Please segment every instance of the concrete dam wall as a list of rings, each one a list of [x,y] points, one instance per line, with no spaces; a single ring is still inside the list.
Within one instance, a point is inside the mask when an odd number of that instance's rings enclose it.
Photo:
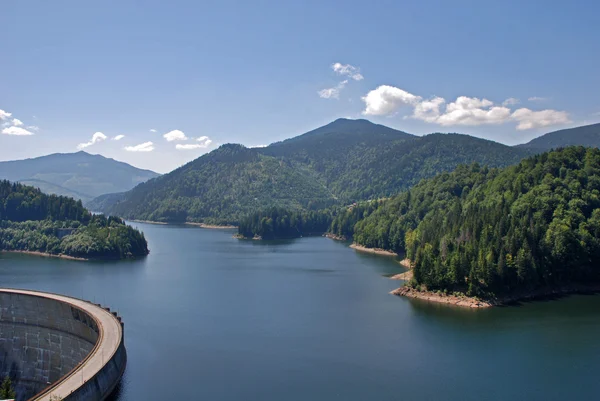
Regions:
[[[108,310],[89,302],[54,294],[23,290],[0,289],[0,377],[11,376],[19,400],[49,401],[52,395],[70,401],[93,401],[106,399],[119,382],[126,365],[122,320]]]

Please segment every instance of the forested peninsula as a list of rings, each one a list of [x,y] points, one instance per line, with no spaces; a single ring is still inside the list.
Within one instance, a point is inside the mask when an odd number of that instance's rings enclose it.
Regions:
[[[119,218],[92,214],[82,206],[81,202],[68,197],[44,194],[39,189],[3,180],[0,184],[0,251],[11,251],[87,259],[123,259],[144,256],[149,252],[146,240],[141,232],[127,225]]]
[[[570,147],[530,157],[513,166],[501,169],[483,167],[478,164],[462,165],[450,173],[442,173],[433,178],[422,181],[411,189],[391,198],[355,204],[349,207],[313,213],[320,223],[314,226],[309,215],[290,218],[295,214],[281,210],[255,214],[243,221],[244,236],[258,235],[265,238],[275,238],[280,231],[292,236],[307,231],[302,228],[307,225],[313,230],[329,223],[328,233],[338,238],[351,239],[360,246],[383,249],[406,255],[413,265],[413,277],[400,294],[428,298],[437,293],[442,303],[450,294],[482,300],[484,305],[547,294],[593,290],[600,287],[600,152],[597,148]]]

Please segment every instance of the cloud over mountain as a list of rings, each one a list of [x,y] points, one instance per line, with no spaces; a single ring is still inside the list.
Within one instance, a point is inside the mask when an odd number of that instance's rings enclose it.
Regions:
[[[499,105],[487,99],[474,97],[460,96],[453,101],[448,103],[444,98],[436,96],[430,99],[425,99],[399,88],[387,85],[382,85],[369,92],[362,99],[365,104],[364,115],[391,115],[397,113],[403,107],[409,107],[413,109],[409,117],[426,122],[446,126],[464,125],[462,126],[495,125],[510,122],[517,122],[517,130],[524,130],[560,124],[569,122],[568,114],[564,111],[548,110],[535,111],[525,108],[513,110],[508,107],[519,103],[518,99],[512,98],[507,99]]]
[[[84,143],[80,143],[77,147],[77,149],[81,150],[90,146],[91,146],[96,143],[103,141],[107,139],[107,136],[101,132],[97,132],[95,133],[94,133],[90,141]]]

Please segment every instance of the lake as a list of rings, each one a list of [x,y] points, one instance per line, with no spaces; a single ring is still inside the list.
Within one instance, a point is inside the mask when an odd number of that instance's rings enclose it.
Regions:
[[[384,277],[403,270],[394,258],[358,253],[343,243],[317,237],[272,243],[232,239],[233,231],[135,223],[145,233],[152,253],[143,260],[115,262],[82,262],[0,253],[0,285],[61,293],[98,302],[117,310],[124,318],[128,366],[115,399],[121,401],[176,399],[183,400],[478,400],[588,400],[600,398],[600,296],[571,296],[564,299],[482,310],[468,310],[392,296],[388,293],[401,283]]]

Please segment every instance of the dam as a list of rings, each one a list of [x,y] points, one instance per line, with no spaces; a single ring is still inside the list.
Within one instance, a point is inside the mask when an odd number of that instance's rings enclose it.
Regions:
[[[10,376],[19,401],[48,401],[58,399],[69,401],[103,401],[110,395],[121,379],[126,365],[127,357],[124,343],[123,324],[120,317],[108,308],[86,301],[61,295],[36,291],[12,289],[0,289],[0,378]]]

